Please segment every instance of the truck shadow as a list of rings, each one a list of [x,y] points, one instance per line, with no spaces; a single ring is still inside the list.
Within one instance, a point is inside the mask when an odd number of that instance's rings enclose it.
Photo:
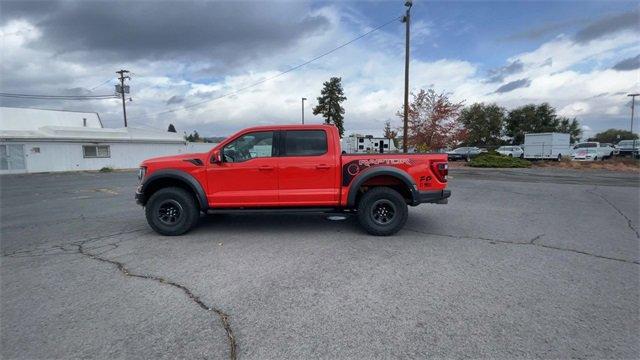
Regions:
[[[254,214],[226,214],[202,215],[197,225],[190,233],[210,232],[214,232],[218,234],[226,232],[237,234],[245,233],[254,235],[256,233],[272,235],[289,231],[294,231],[298,233],[340,232],[354,234],[365,234],[363,230],[359,228],[356,217],[348,216],[341,220],[328,220],[329,214],[319,214],[315,213],[303,214],[270,214],[256,213]]]

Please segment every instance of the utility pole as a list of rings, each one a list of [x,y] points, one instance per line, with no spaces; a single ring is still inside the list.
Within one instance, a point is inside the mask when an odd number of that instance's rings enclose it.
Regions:
[[[120,93],[122,97],[122,102],[124,121],[124,126],[126,127],[128,126],[127,121],[126,109],[125,92],[129,93],[128,85],[126,88],[124,84],[125,79],[129,79],[130,81],[130,76],[124,74],[128,74],[130,72],[127,70],[119,70],[121,71],[116,71],[116,74],[120,74],[119,75],[120,86],[116,85],[116,92]]]
[[[626,96],[632,97],[631,110],[631,121],[630,130],[633,141],[632,146],[632,158],[635,158],[636,154],[635,155],[636,150],[635,149],[636,141],[635,137],[633,133],[634,111],[635,105],[635,98],[636,96],[640,96],[640,93],[632,93],[634,94],[629,94]]]
[[[304,103],[306,99],[307,101],[307,98],[303,97],[302,98],[302,111],[301,116],[302,114],[301,120],[302,118],[302,124],[304,124]]]
[[[409,100],[409,69],[410,47],[410,12],[412,5],[412,0],[408,0],[404,3],[407,8],[406,13],[402,20],[406,25],[405,54],[405,72],[404,95],[404,113],[403,136],[403,152],[407,153],[408,122]]]

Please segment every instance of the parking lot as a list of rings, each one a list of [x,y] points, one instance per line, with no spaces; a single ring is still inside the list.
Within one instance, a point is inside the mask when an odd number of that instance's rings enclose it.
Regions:
[[[238,358],[243,359],[328,358],[638,358],[640,351],[640,255],[639,214],[640,184],[638,174],[550,169],[488,170],[463,168],[451,170],[450,188],[453,194],[448,205],[427,205],[411,208],[407,226],[395,236],[383,238],[366,235],[353,219],[331,221],[320,215],[219,215],[202,218],[197,229],[181,237],[160,237],[147,226],[142,209],[132,200],[137,178],[133,172],[13,175],[1,176],[1,358]]]

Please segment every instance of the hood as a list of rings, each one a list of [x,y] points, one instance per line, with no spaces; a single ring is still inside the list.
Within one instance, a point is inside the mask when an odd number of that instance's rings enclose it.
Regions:
[[[208,153],[189,153],[185,154],[182,154],[166,156],[151,158],[146,160],[142,162],[142,165],[153,163],[170,162],[183,160],[190,159],[199,159],[204,162],[205,159],[208,155]]]

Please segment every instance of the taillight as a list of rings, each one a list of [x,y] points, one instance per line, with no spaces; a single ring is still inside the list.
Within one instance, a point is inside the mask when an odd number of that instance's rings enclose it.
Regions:
[[[432,162],[431,165],[431,169],[434,175],[437,179],[438,181],[443,182],[447,182],[448,170],[448,163],[446,162]]]

